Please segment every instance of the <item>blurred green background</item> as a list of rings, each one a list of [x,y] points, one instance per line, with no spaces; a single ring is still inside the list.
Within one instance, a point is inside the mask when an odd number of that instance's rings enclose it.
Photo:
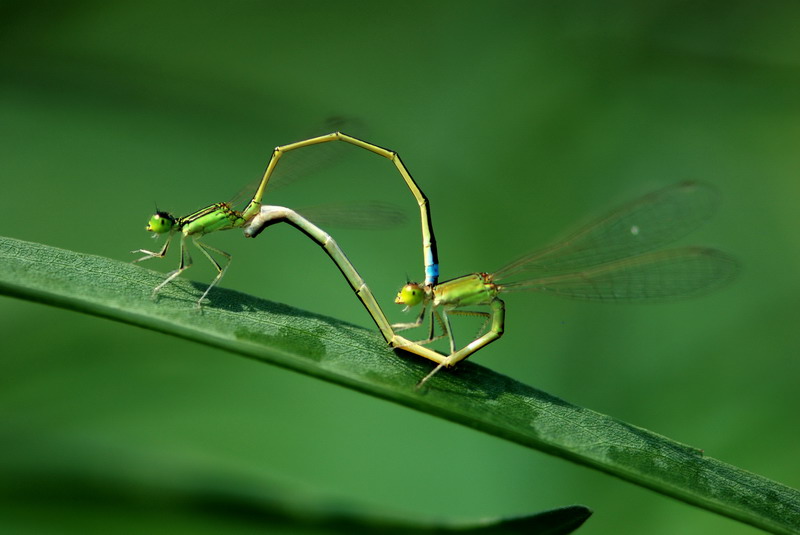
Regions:
[[[725,198],[718,216],[688,241],[721,247],[740,258],[745,269],[734,285],[706,298],[654,306],[603,306],[534,295],[508,296],[507,335],[474,357],[479,363],[570,401],[704,449],[706,454],[796,487],[800,486],[798,403],[800,273],[800,97],[800,5],[793,2],[574,2],[568,3],[342,2],[0,2],[0,171],[3,205],[0,234],[128,261],[132,249],[154,246],[143,226],[155,206],[181,214],[231,197],[261,174],[274,146],[324,132],[328,116],[355,117],[354,133],[399,152],[432,201],[444,279],[479,270],[492,270],[617,203],[678,180],[701,179],[717,186]],[[0,439],[4,478],[10,486],[39,470],[43,479],[58,470],[96,473],[99,481],[128,477],[155,487],[216,478],[254,490],[290,488],[407,516],[461,519],[523,514],[577,502],[596,510],[581,533],[745,534],[756,530],[579,466],[319,381],[157,333],[3,297],[0,302],[3,355],[0,359]],[[409,211],[409,224],[388,232],[332,231],[396,322],[409,318],[390,303],[404,276],[422,277],[415,205],[388,161],[344,146],[345,158],[304,185],[279,191],[273,201],[298,206],[329,200],[389,199]],[[243,240],[239,231],[217,234],[206,241],[235,255],[223,286],[374,328],[336,269],[313,244],[288,227],[271,229],[256,240]],[[92,516],[34,501],[0,506],[0,523],[33,532],[98,527],[101,505],[87,504]],[[197,254],[189,278],[207,283],[213,271]],[[175,255],[142,266],[167,272],[178,263]]]

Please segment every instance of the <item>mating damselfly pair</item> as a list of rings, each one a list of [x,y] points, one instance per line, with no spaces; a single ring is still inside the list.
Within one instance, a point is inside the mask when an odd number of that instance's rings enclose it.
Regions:
[[[663,249],[697,228],[715,212],[718,197],[713,187],[693,181],[670,185],[621,206],[556,243],[522,257],[491,273],[479,272],[438,283],[439,263],[428,200],[396,153],[339,131],[275,148],[254,196],[241,212],[228,203],[217,203],[180,218],[157,210],[145,228],[157,235],[166,235],[166,242],[159,251],[140,249],[132,252],[146,255],[135,261],[165,257],[173,236],[180,235],[180,264],[153,292],[153,296],[192,265],[187,240],[192,242],[216,268],[218,274],[196,303],[198,307],[223,276],[232,256],[201,241],[204,235],[221,230],[242,228],[246,237],[254,237],[273,224],[288,223],[322,246],[364,305],[389,345],[432,360],[437,366],[417,384],[423,384],[444,366],[449,368],[503,335],[506,307],[499,294],[517,291],[548,293],[575,299],[614,302],[648,302],[687,297],[707,292],[730,281],[739,269],[735,259],[719,250],[695,246]],[[404,284],[394,301],[407,309],[422,306],[414,322],[391,324],[364,280],[329,233],[312,222],[313,214],[301,214],[289,208],[262,204],[267,187],[284,153],[332,141],[344,141],[392,161],[420,209],[425,282]],[[450,322],[453,315],[477,316],[484,319],[479,335],[463,347],[457,347]],[[429,310],[427,337],[417,340],[408,339],[397,333],[422,326]],[[445,337],[450,341],[448,355],[428,347],[432,342]],[[213,258],[212,252],[224,258],[224,265]],[[489,312],[467,309],[489,306]]]

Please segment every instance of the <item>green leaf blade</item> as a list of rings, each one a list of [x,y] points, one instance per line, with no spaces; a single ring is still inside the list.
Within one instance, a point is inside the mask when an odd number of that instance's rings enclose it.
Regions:
[[[571,404],[468,361],[454,370],[438,374],[425,390],[415,391],[414,385],[430,366],[427,361],[387,348],[377,333],[343,322],[232,291],[215,289],[211,304],[200,313],[193,308],[200,287],[184,280],[168,286],[156,302],[149,295],[163,275],[130,264],[0,237],[0,257],[5,268],[0,276],[0,293],[101,316],[204,343],[330,381],[489,433],[605,472],[669,496],[776,533],[800,533],[800,492],[704,455],[701,450],[678,443],[657,434]]]

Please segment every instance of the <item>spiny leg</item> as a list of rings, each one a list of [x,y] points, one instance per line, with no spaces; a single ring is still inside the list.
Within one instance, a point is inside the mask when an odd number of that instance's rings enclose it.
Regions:
[[[455,342],[453,332],[451,326],[450,319],[448,315],[447,310],[443,309],[441,311],[441,315],[439,315],[439,311],[434,308],[434,312],[436,316],[439,323],[443,330],[443,336],[447,336],[449,340],[450,346],[450,352],[451,354],[455,352]]]
[[[220,280],[229,266],[232,259],[231,255],[221,250],[204,243],[200,241],[200,238],[195,238],[193,241],[196,247],[205,255],[218,271],[217,275],[206,289],[196,304],[197,308],[202,308],[202,302],[210,291]],[[209,251],[212,251],[224,257],[228,260],[223,267],[210,255]]]
[[[413,344],[423,346],[434,342],[448,335],[449,331],[438,312],[432,305],[431,307],[432,311],[429,323],[430,327],[429,328],[428,336],[426,339],[413,341]],[[425,305],[416,321],[414,323],[396,324],[392,324],[392,328],[399,331],[420,326],[422,323],[424,314],[427,309],[427,305]],[[438,323],[442,331],[441,335],[435,336],[435,322]],[[398,348],[405,349],[405,346],[397,345]]]
[[[428,336],[428,339],[431,340],[433,339],[435,331],[435,325],[432,317],[430,324]],[[433,315],[439,323],[441,328],[444,336],[445,329],[438,314],[433,314]],[[435,313],[435,309],[432,308]]]
[[[143,253],[147,255],[132,261],[132,263],[137,263],[148,259],[155,258],[162,258],[166,255],[173,236],[171,233],[167,238],[163,246],[160,251],[156,252],[145,249],[139,249],[131,251],[131,253]]]
[[[472,354],[492,342],[498,339],[503,335],[504,329],[505,308],[504,303],[501,299],[496,298],[490,303],[492,320],[492,325],[489,331],[463,348],[451,354],[432,371],[417,384],[416,388],[420,388],[434,375],[443,367],[450,367],[467,358]]]
[[[442,330],[442,334],[438,336],[433,335],[434,328],[433,320],[431,320],[431,327],[428,339],[415,341],[416,344],[425,345],[438,340],[448,335],[450,343],[450,352],[452,356],[456,351],[456,346],[449,316],[451,314],[471,316],[478,316],[486,318],[478,332],[479,337],[484,330],[486,325],[492,317],[490,313],[475,311],[464,311],[456,309],[451,309],[448,311],[442,310],[441,317],[436,309],[433,309],[433,317],[435,317]]]
[[[441,369],[447,366],[446,362],[441,362],[428,374],[416,384],[415,389],[419,389]]]
[[[486,312],[474,311],[467,311],[454,309],[450,311],[451,314],[455,314],[465,316],[481,317],[485,318],[477,332],[476,337],[480,337],[483,333],[485,329],[491,318],[491,314]]]
[[[428,304],[423,305],[420,313],[415,321],[411,322],[401,323],[397,323],[391,324],[392,329],[398,332],[418,327],[423,323],[426,312]],[[433,333],[433,325],[431,322],[431,337]]]
[[[154,288],[152,295],[154,298],[160,291],[160,290],[186,270],[192,266],[192,259],[185,243],[185,235],[181,235],[180,250],[180,263],[178,269],[175,270],[169,273],[166,279],[160,284]]]

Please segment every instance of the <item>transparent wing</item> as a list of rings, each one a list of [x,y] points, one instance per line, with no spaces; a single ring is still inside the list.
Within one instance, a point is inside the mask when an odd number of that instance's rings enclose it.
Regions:
[[[651,252],[590,267],[577,271],[499,285],[499,291],[513,291],[526,290],[552,294],[573,299],[622,302],[655,301],[692,296],[711,291],[727,283],[735,277],[739,269],[738,262],[729,255],[714,249],[698,247],[688,247]]]
[[[316,224],[324,228],[329,226],[341,229],[370,230],[380,230],[394,228],[401,225],[407,221],[407,215],[399,208],[393,204],[379,201],[361,201],[357,203],[345,202],[311,206],[298,209],[297,212]]]
[[[343,143],[328,142],[307,147],[283,154],[270,178],[267,192],[274,193],[275,190],[283,188],[301,180],[305,182],[319,175],[321,171],[333,168],[349,154]],[[325,135],[333,131],[327,131],[316,135]],[[258,180],[252,185],[257,186]]]
[[[525,256],[498,270],[494,276],[496,281],[515,275],[523,274],[530,278],[535,275],[542,275],[583,271],[589,267],[607,264],[618,260],[648,252],[677,240],[695,229],[712,216],[718,204],[718,193],[710,186],[695,182],[683,182],[661,189],[622,206],[596,221],[584,227],[556,244]]]
[[[343,147],[344,143],[336,143],[332,142],[319,144],[283,154],[270,178],[267,191],[271,193],[297,182],[311,179],[323,171],[334,167],[350,153],[347,149],[353,147]],[[363,135],[365,128],[364,124],[356,118],[339,116],[326,118],[318,130],[297,138],[296,141],[339,131],[354,135]],[[235,205],[240,202],[248,201],[256,190],[261,180],[260,175],[239,191],[230,202]],[[274,147],[269,147],[266,155],[271,156]]]

